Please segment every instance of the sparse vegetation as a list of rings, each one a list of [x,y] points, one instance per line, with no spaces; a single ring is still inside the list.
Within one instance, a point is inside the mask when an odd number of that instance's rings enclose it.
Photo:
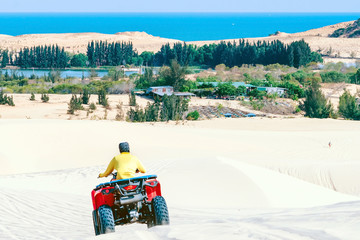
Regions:
[[[96,110],[96,104],[95,103],[92,103],[89,105],[89,109],[93,111]]]
[[[188,101],[174,95],[170,96],[164,95],[161,103],[156,102],[151,104],[149,102],[144,109],[136,105],[135,108],[131,108],[127,113],[127,121],[134,122],[142,122],[146,121],[150,122],[155,121],[159,121],[179,120],[183,119],[183,115],[188,109]]]
[[[81,99],[83,104],[88,104],[90,97],[91,96],[87,88],[85,88],[84,87],[83,92],[80,96]]]
[[[74,112],[78,110],[82,110],[84,109],[82,105],[82,101],[80,97],[79,98],[74,94],[73,94],[68,105],[68,114],[73,114],[76,113]]]
[[[124,120],[125,115],[123,109],[123,104],[120,100],[119,104],[117,104],[117,113],[115,117],[115,120],[120,121]]]
[[[134,92],[132,90],[131,93],[129,95],[129,106],[136,106],[137,105],[136,102],[136,97]]]
[[[101,106],[107,107],[109,106],[108,102],[108,98],[106,97],[107,93],[106,95],[106,90],[103,88],[99,90],[98,95],[98,104],[103,105]]]
[[[331,37],[337,38],[339,37],[356,38],[360,37],[360,17],[359,19],[354,22],[355,23],[350,24],[345,28],[341,28],[334,31],[330,36]]]
[[[198,111],[195,110],[195,111],[188,113],[188,115],[186,117],[187,120],[198,120],[200,115]]]
[[[50,101],[48,100],[50,99],[48,94],[42,94],[41,97],[42,102],[46,103],[46,102]]]
[[[13,99],[13,96],[7,96],[7,94],[4,94],[3,91],[0,91],[0,104],[2,105],[6,105],[6,104],[10,106],[15,106]]]

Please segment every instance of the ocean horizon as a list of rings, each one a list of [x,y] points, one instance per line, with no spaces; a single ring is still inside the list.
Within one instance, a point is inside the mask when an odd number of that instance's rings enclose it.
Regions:
[[[348,21],[356,20],[360,18],[360,13],[182,13],[178,12],[174,13],[142,13],[137,13],[0,13],[0,34],[10,35],[15,36],[27,34],[68,33],[97,32],[97,33],[114,34],[118,32],[135,31],[144,32],[158,37],[176,39],[184,41],[191,41],[214,40],[259,37],[265,37],[278,31],[289,33],[293,33],[300,32]]]

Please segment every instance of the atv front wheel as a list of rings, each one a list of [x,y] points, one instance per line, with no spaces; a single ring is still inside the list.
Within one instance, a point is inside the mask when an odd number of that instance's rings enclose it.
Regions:
[[[99,225],[100,234],[104,234],[112,232],[115,232],[115,224],[114,220],[113,213],[110,207],[106,205],[104,205],[99,207],[98,212],[100,227]]]
[[[170,221],[169,222],[169,217],[167,205],[165,199],[161,196],[155,196],[157,197],[153,198],[151,205],[152,209],[152,216],[150,220],[147,222],[148,228],[158,225],[168,225]]]

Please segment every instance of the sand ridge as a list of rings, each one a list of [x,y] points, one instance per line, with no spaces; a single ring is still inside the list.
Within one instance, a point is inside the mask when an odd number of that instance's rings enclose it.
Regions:
[[[86,53],[86,48],[89,41],[106,41],[110,42],[121,41],[131,41],[139,53],[146,51],[151,51],[156,52],[160,50],[161,46],[167,43],[173,44],[182,41],[174,39],[169,39],[151,35],[144,32],[125,32],[113,34],[89,33],[44,34],[30,34],[18,36],[0,35],[0,44],[1,48],[15,51],[19,51],[20,48],[36,46],[42,45],[57,44],[62,47],[67,51],[71,53]],[[281,33],[272,36],[256,38],[245,38],[251,42],[280,40],[286,44],[303,39],[308,43],[313,51],[319,51],[325,55],[331,49],[331,56],[346,57],[354,56],[360,59],[360,41],[355,38],[330,38],[327,36],[337,29],[345,27],[355,21],[349,21],[316,29],[312,29],[307,31],[293,34]],[[218,43],[222,40],[212,41],[191,41],[186,43],[200,46],[205,44]],[[224,41],[236,41],[239,39],[228,39]]]
[[[360,143],[359,126],[350,121],[302,119],[219,119],[199,122],[186,126],[161,123],[153,125],[110,121],[81,121],[20,119],[0,120],[0,161],[1,165],[0,182],[0,239],[151,239],[231,239],[268,240],[289,239],[299,240],[336,239],[354,240],[358,238],[360,221],[357,214],[360,210],[359,193],[351,192],[352,196],[338,192],[346,190],[359,190],[359,157],[355,150]],[[90,193],[93,187],[109,179],[96,179],[98,173],[104,170],[112,157],[118,153],[117,143],[126,140],[130,142],[132,153],[140,158],[150,174],[157,174],[170,212],[170,225],[148,229],[142,223],[116,227],[116,233],[95,238],[91,218],[92,207]],[[328,179],[337,187],[338,193],[327,186],[321,187]],[[334,143],[331,149],[326,145],[329,139]],[[321,181],[316,185],[308,183],[315,179]],[[310,180],[301,177],[313,176]]]

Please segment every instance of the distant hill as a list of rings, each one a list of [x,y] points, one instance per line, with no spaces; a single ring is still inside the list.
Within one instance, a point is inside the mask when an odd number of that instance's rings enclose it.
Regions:
[[[344,38],[360,38],[360,17],[358,20],[351,24],[350,24],[345,28],[340,28],[334,31],[330,36],[330,37],[339,38],[339,37]]]

